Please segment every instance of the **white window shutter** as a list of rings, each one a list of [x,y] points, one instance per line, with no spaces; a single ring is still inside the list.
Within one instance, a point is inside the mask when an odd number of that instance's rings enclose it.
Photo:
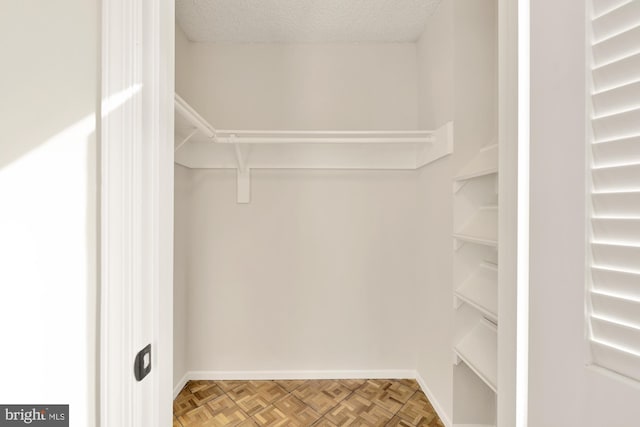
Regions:
[[[630,378],[640,381],[640,0],[593,0],[592,36],[592,124],[591,203],[590,305],[589,316],[592,363]]]

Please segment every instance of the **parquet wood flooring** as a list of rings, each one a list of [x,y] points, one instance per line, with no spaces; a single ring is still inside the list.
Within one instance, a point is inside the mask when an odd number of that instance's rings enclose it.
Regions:
[[[189,381],[174,401],[174,414],[173,427],[326,427],[360,426],[445,427],[415,380],[402,379],[398,380],[311,380],[269,381]]]

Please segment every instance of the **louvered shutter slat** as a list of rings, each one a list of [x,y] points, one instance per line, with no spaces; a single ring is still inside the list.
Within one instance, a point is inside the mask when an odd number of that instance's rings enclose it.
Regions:
[[[595,141],[598,142],[624,137],[640,136],[640,108],[636,108],[630,111],[625,111],[593,119],[592,123]]]
[[[620,61],[623,61],[633,55],[640,53],[640,50],[636,44],[636,40],[640,34],[640,27],[636,27],[620,33],[610,38],[602,40],[593,46],[593,58],[595,67],[600,67]]]
[[[640,165],[622,165],[617,166],[598,168],[592,170],[592,174],[594,190],[598,192],[623,192],[640,191]]]
[[[628,245],[605,243],[592,243],[593,260],[596,266],[600,266],[625,271],[635,271],[640,269],[638,261],[640,260],[640,247]]]
[[[618,112],[622,112],[640,108],[640,81],[601,92],[593,96],[593,109],[596,116],[610,115]]]
[[[640,241],[640,219],[608,218],[592,218],[593,236],[595,242],[610,242],[622,244],[633,245]]]
[[[633,379],[640,379],[640,365],[638,362],[638,356],[637,354],[622,350],[616,347],[595,341],[593,341],[592,346],[593,356],[598,365]]]
[[[625,296],[630,298],[634,295],[640,294],[640,274],[630,272],[611,269],[600,267],[592,267],[591,272],[593,279],[593,291],[601,295],[603,294]]]
[[[616,191],[608,192],[601,191],[592,195],[593,215],[597,217],[637,217],[640,210],[640,192],[620,192]]]
[[[593,315],[604,319],[608,319],[611,322],[617,322],[621,324],[628,325],[637,329],[640,328],[640,323],[638,320],[638,312],[640,309],[640,302],[624,297],[613,296],[597,292],[593,292],[592,297],[592,305]],[[640,340],[628,340],[623,347],[636,348],[640,353]],[[601,341],[607,341],[601,335]],[[614,339],[613,342],[621,342]],[[640,338],[637,334],[636,338]]]
[[[595,167],[603,167],[619,165],[623,164],[636,163],[640,164],[640,137],[635,137],[594,144],[592,145],[593,161]]]
[[[605,14],[594,19],[593,24],[593,31],[595,40],[604,40],[638,27],[640,23],[640,2],[633,0],[627,2]]]
[[[624,5],[629,0],[593,0],[593,8],[594,16],[600,16],[619,7]]]
[[[628,56],[622,59],[594,69],[593,74],[594,89],[596,93],[609,90],[635,82],[640,81],[640,53],[634,55]]]

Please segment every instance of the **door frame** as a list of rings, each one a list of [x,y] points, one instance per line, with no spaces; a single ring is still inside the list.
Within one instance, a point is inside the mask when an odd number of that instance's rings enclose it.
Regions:
[[[172,419],[173,354],[173,128],[175,4],[173,0],[102,0],[101,29],[101,99],[99,127],[101,180],[100,199],[100,286],[99,413],[100,427],[139,427],[134,418],[133,358],[136,352],[132,342],[132,327],[136,304],[135,283],[132,279],[134,267],[143,263],[123,250],[131,238],[130,226],[139,206],[131,196],[141,164],[137,163],[133,146],[144,142],[137,137],[145,125],[153,129],[153,158],[150,178],[153,209],[154,232],[149,243],[153,251],[153,340],[153,374],[152,418],[146,425],[169,427]],[[528,236],[521,235],[529,223],[524,209],[528,200],[528,169],[520,169],[528,161],[528,137],[523,140],[522,125],[528,125],[528,85],[528,74],[522,74],[528,62],[519,62],[519,44],[528,34],[528,26],[522,29],[523,15],[528,20],[528,0],[499,0],[499,128],[502,166],[500,172],[501,215],[500,234],[500,244],[500,282],[512,285],[500,287],[500,305],[513,308],[499,314],[502,320],[499,332],[501,366],[507,366],[510,373],[499,378],[498,424],[526,426],[527,397],[528,283],[526,279]],[[127,97],[137,90],[152,90],[151,105],[144,105],[151,113],[138,117],[139,111],[126,105]],[[146,64],[145,75],[141,82],[141,64]],[[139,48],[141,39],[145,41],[145,50]]]
[[[152,426],[169,427],[172,423],[173,314],[173,105],[174,83],[174,0],[102,0],[100,61],[101,79],[98,128],[100,137],[100,236],[99,259],[100,268],[99,389],[99,426],[104,427],[141,427]],[[135,355],[140,349],[134,346],[135,319],[143,297],[151,309],[151,336],[147,337],[152,345],[151,374],[142,381],[151,381],[152,396],[142,396],[137,392],[133,369]],[[142,214],[151,223],[149,235],[141,236],[132,229]],[[148,266],[147,277],[151,283],[145,284],[152,294],[142,296],[139,269]],[[135,192],[147,195],[149,209],[143,210]],[[144,259],[132,248],[149,248]],[[141,152],[151,153],[144,163],[138,156]],[[140,414],[142,405],[149,418]]]
[[[498,99],[499,169],[499,236],[498,265],[499,284],[498,367],[497,426],[527,427],[528,422],[528,402],[529,280],[529,101],[529,48],[530,38],[529,20],[530,0],[498,0],[498,46],[498,81],[499,95]]]

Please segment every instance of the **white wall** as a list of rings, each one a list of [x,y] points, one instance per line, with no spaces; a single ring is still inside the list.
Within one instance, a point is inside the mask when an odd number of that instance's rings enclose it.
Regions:
[[[452,360],[451,356],[453,328],[452,294],[452,244],[451,240],[452,226],[452,195],[451,191],[452,161],[450,156],[428,166],[420,171],[417,197],[420,215],[416,228],[419,232],[418,290],[417,299],[419,303],[417,330],[419,339],[416,364],[418,372],[425,381],[441,410],[448,419],[452,419]],[[443,0],[434,14],[428,19],[426,29],[417,44],[418,64],[419,112],[420,126],[426,128],[436,128],[454,119],[454,0]],[[458,141],[454,141],[454,153],[459,149]]]
[[[175,89],[177,93],[184,97],[188,93],[190,93],[192,85],[190,77],[192,72],[191,52],[190,43],[180,26],[176,24],[175,27]]]
[[[581,0],[561,2],[542,0],[531,2],[531,191],[530,324],[529,427],[566,426],[594,426],[627,427],[636,425],[640,414],[640,386],[586,368],[585,323],[585,245],[586,239],[585,208],[587,201],[585,197],[586,179],[585,168],[586,142],[585,21],[585,2]]]
[[[190,103],[216,128],[225,129],[417,129],[416,58],[414,44],[306,44],[302,45],[187,43],[181,33],[178,37],[178,49],[188,49],[189,54],[179,53],[177,57],[177,91]],[[182,65],[179,61],[188,61],[189,66]]]
[[[416,339],[415,324],[416,202],[416,181],[414,172],[342,171],[252,171],[252,204],[240,205],[235,203],[235,171],[199,170],[193,172],[191,215],[192,239],[190,249],[188,354],[190,370],[240,371],[279,370],[352,370],[413,369]]]
[[[186,168],[176,164],[174,171],[174,268],[173,293],[174,309],[173,324],[174,330],[173,335],[174,339],[173,346],[174,361],[173,380],[174,388],[178,386],[188,371],[187,356],[188,347],[187,343],[188,323],[187,325],[188,305],[187,284],[189,279],[190,231],[190,210],[191,172]]]
[[[7,404],[70,404],[71,426],[94,426],[95,420],[96,249],[96,184],[97,180],[95,122],[97,99],[97,1],[85,0],[35,1],[9,0],[0,3],[0,29],[2,64],[0,111],[0,332],[2,342],[0,356],[0,402]]]

